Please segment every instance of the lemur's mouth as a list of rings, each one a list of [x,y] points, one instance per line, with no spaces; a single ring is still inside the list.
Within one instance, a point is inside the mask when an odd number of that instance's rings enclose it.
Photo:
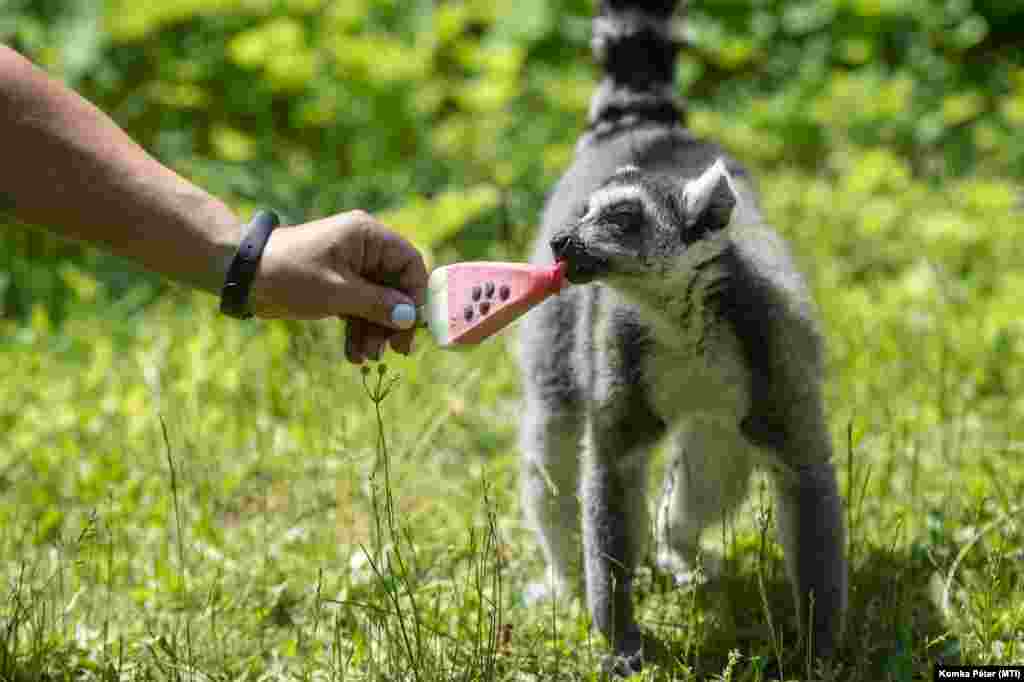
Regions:
[[[609,268],[607,262],[602,259],[592,258],[585,258],[563,259],[568,265],[566,272],[566,279],[573,284],[585,284],[593,281],[599,278],[608,272]]]
[[[588,251],[582,242],[577,238],[563,234],[552,239],[551,246],[556,260],[567,263],[566,278],[571,284],[584,284],[592,281],[609,272],[610,268],[607,260]]]

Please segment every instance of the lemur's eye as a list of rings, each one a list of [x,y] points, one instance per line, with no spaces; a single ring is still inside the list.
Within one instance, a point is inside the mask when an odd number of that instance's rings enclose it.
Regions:
[[[643,207],[637,202],[630,201],[626,202],[621,202],[607,209],[605,213],[605,217],[607,221],[614,224],[620,229],[630,231],[638,228],[644,223],[644,218]]]

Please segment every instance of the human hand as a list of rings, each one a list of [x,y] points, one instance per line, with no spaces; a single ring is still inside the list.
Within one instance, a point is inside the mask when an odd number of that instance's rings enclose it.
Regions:
[[[416,306],[424,302],[428,276],[422,256],[408,241],[363,211],[356,210],[300,225],[279,227],[272,233],[263,253],[253,285],[251,297],[255,314],[264,318],[319,319],[335,316],[347,319],[346,357],[358,365],[368,358],[377,359],[387,342],[397,352],[408,354],[412,349]],[[383,282],[396,283],[398,288],[383,286]]]

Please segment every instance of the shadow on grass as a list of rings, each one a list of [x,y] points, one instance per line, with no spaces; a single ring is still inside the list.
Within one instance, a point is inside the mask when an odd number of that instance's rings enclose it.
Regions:
[[[763,595],[755,568],[729,565],[720,577],[696,590],[674,588],[669,577],[657,575],[639,587],[644,623],[650,634],[645,643],[646,656],[673,679],[684,670],[700,679],[723,674],[730,664],[730,651],[737,650],[744,655],[735,665],[732,680],[800,679],[865,681],[930,679],[935,662],[959,663],[959,641],[951,634],[930,589],[935,569],[926,559],[913,556],[910,549],[895,551],[874,547],[858,555],[851,569],[849,606],[842,648],[833,663],[824,665],[806,660],[804,644],[799,641],[794,603],[780,556],[772,559],[765,566]]]

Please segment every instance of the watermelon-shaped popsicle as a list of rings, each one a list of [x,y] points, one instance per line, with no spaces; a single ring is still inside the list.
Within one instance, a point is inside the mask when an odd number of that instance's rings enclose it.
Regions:
[[[439,346],[449,348],[477,344],[508,325],[521,315],[564,287],[566,265],[563,261],[550,266],[498,262],[466,262],[444,266],[433,271],[429,278],[426,304],[420,308],[424,317],[419,323],[426,325]]]

